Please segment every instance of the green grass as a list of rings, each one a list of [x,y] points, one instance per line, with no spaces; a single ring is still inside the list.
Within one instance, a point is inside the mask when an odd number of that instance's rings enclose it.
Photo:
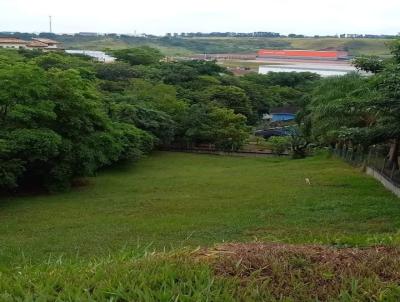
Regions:
[[[74,260],[54,259],[34,265],[25,260],[8,269],[0,271],[0,300],[5,302],[18,301],[139,301],[149,302],[158,301],[182,302],[201,301],[308,301],[368,301],[397,302],[400,298],[399,274],[400,264],[400,253],[393,250],[337,250],[318,247],[264,246],[255,244],[241,246],[211,254],[207,251],[191,251],[187,250],[171,253],[144,254],[133,251],[123,251],[111,256],[87,260]]]
[[[302,160],[292,160],[285,158],[245,158],[158,152],[138,162],[109,169],[91,180],[91,184],[66,193],[25,197],[3,198],[0,202],[0,263],[6,264],[14,261],[22,254],[35,261],[46,259],[50,254],[72,256],[79,255],[83,257],[102,255],[125,247],[129,248],[151,244],[155,248],[175,248],[183,246],[210,245],[224,241],[250,241],[256,239],[266,241],[298,243],[323,243],[339,245],[370,245],[378,243],[399,244],[400,210],[400,201],[373,179],[340,161],[319,156]],[[305,178],[311,179],[311,185],[305,185]]]
[[[90,180],[90,185],[59,194],[3,198],[0,203],[0,301],[287,301],[400,301],[400,249],[400,201],[373,179],[340,161],[320,155],[302,160],[292,160],[288,158],[248,158],[161,152],[157,152],[137,163],[125,164],[105,170]],[[322,243],[333,247],[259,243],[218,245],[217,248],[197,249],[196,245],[211,246],[227,241],[254,242]],[[344,245],[359,246],[371,246],[377,244],[395,246],[369,249],[343,249]],[[311,185],[305,185],[305,178],[311,179]]]
[[[350,54],[354,56],[363,55],[377,55],[382,56],[389,55],[389,51],[386,44],[393,40],[383,39],[373,39],[369,38],[361,39],[348,39],[326,38],[297,38],[295,39],[290,39],[291,46],[296,49],[311,49],[316,50],[331,47],[338,48],[342,47],[347,48]]]

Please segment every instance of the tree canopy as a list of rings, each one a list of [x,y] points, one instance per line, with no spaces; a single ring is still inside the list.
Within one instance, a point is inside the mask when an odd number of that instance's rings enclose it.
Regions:
[[[95,174],[101,168],[123,160],[135,160],[155,147],[176,144],[212,144],[223,150],[237,150],[246,142],[252,126],[260,122],[260,117],[273,106],[300,102],[310,91],[310,83],[318,80],[318,76],[307,74],[285,74],[251,75],[240,78],[232,76],[230,72],[213,61],[184,61],[164,62],[159,51],[149,46],[112,51],[118,61],[108,64],[96,62],[85,56],[22,50],[18,51],[0,50],[0,187],[7,189],[28,186],[42,187],[50,190],[67,189],[76,178]]]

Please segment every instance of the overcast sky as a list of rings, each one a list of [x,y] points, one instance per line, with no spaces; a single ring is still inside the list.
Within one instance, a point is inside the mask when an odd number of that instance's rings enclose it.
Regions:
[[[190,32],[233,31],[238,32],[271,31],[285,34],[292,33],[301,33],[310,35],[321,34],[354,33],[389,34],[397,34],[400,30],[400,0],[214,0],[110,0],[106,1],[82,0],[0,0],[0,31],[16,31],[35,32],[48,31],[48,16],[53,15],[53,31],[59,33],[87,32],[130,33],[143,33],[164,34],[168,32]]]

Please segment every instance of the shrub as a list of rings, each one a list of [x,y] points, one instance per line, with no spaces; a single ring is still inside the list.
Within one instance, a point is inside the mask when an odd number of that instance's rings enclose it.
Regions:
[[[273,137],[271,137],[268,141],[268,143],[272,151],[275,155],[280,155],[282,154],[289,149],[291,145],[289,137],[281,136],[283,137],[275,136]]]

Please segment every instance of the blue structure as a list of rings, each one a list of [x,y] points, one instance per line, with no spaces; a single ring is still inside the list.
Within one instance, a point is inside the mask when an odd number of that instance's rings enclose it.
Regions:
[[[295,119],[295,114],[291,113],[271,113],[272,118],[271,121],[274,122],[284,122],[291,121]]]

